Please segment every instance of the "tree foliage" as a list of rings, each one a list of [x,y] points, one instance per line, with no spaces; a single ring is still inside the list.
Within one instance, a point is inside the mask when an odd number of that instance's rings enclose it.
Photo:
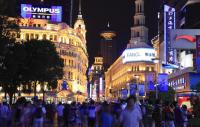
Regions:
[[[12,33],[16,33],[15,34],[19,32],[19,28],[15,23],[15,21],[11,20],[6,17],[4,17],[0,16],[0,33],[1,31],[0,38],[0,78],[0,85],[2,85],[5,92],[9,94],[10,98],[10,103],[12,103],[12,99],[13,94],[17,91],[17,87],[21,85],[29,85],[34,82],[35,84],[35,89],[36,87],[36,82],[43,84],[47,83],[51,88],[56,88],[57,82],[57,80],[62,78],[63,76],[63,65],[64,67],[63,61],[59,56],[53,43],[47,40],[30,40],[25,42],[21,42],[19,43],[13,38]]]
[[[164,101],[166,101],[173,102],[175,98],[175,91],[170,85],[168,88],[168,92],[158,92],[158,98]],[[150,100],[153,102],[155,102],[156,98],[156,92],[154,91],[150,91],[149,95],[148,95]]]
[[[25,72],[27,75],[27,80],[30,82],[39,82],[42,84],[46,82],[47,83],[51,86],[55,88],[55,84],[54,82],[63,77],[63,68],[64,66],[63,61],[59,56],[56,50],[56,49],[55,45],[51,42],[47,40],[30,40],[25,43],[25,49],[27,54],[27,58],[25,62],[26,69]]]

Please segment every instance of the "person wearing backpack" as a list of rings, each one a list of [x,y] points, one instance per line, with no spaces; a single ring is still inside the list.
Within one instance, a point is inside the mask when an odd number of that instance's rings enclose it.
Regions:
[[[35,105],[35,108],[33,122],[33,127],[43,127],[44,117],[46,113],[46,111],[45,107],[42,106],[42,101],[39,100],[37,104],[36,102],[37,105]]]

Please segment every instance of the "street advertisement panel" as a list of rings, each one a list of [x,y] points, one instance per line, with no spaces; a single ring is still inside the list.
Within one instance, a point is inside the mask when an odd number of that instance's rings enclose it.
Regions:
[[[158,90],[161,92],[168,92],[168,74],[163,73],[159,73],[161,74],[158,74],[158,80],[157,78],[158,86]]]
[[[130,95],[136,95],[137,84],[130,84]]]
[[[174,30],[170,30],[170,37],[171,47],[177,49],[190,49],[188,50],[192,49],[195,50],[196,48],[196,35],[200,35],[200,29],[172,29]]]
[[[132,49],[127,49],[123,52],[122,57],[122,62],[125,63],[129,62],[142,61],[152,61],[152,59],[155,59],[155,49],[151,48],[134,48]]]
[[[149,92],[150,91],[151,91],[155,90],[154,83],[154,75],[152,74],[146,74],[146,79]]]
[[[68,88],[67,82],[64,80],[62,84],[62,90],[67,90]]]
[[[200,35],[197,35],[196,38],[196,62],[197,72],[200,72]]]
[[[139,84],[138,86],[139,96],[145,96],[145,85],[143,84]]]
[[[128,95],[128,90],[126,89],[122,89],[121,92],[121,97],[124,99],[126,99]]]
[[[175,18],[176,18],[175,15],[175,8],[173,8],[167,5],[164,5],[164,42],[165,46],[166,60],[167,65],[168,63],[171,64],[175,64],[176,60],[175,62],[176,58],[176,53],[174,49],[172,49],[170,45],[171,45],[170,40],[170,31],[171,29],[175,29],[175,23],[176,25]]]
[[[40,6],[29,4],[21,4],[21,16],[24,18],[42,19],[52,20],[50,21],[54,22],[61,22],[62,20],[62,7],[60,6]]]

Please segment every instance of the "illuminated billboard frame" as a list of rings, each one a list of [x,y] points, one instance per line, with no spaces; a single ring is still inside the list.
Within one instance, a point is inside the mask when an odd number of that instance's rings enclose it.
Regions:
[[[155,49],[151,48],[135,48],[131,49],[127,49],[123,52],[122,57],[122,61],[123,63],[132,62],[138,62],[136,61],[140,62],[138,61],[152,62],[152,60],[156,58],[155,56],[156,52]]]
[[[62,20],[62,7],[60,6],[39,6],[28,4],[21,4],[21,16],[24,18],[28,18],[41,19],[45,19],[49,20],[53,22],[61,22]]]

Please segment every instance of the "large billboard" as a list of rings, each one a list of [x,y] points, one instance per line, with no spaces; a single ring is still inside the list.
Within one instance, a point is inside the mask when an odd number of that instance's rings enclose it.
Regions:
[[[196,35],[200,35],[200,29],[174,29],[176,30],[172,30],[171,29],[170,34],[171,47],[177,49],[196,49]]]
[[[21,4],[21,16],[24,18],[29,18],[40,19],[44,19],[51,20],[53,22],[61,22],[62,20],[62,7],[60,6],[39,6],[28,4]]]
[[[170,31],[171,29],[175,29],[175,23],[176,25],[175,18],[176,18],[175,15],[175,8],[173,8],[167,5],[165,5],[164,8],[164,44],[165,48],[166,60],[167,65],[168,63],[171,64],[175,64],[176,62],[176,52],[175,50],[171,48],[170,43]]]
[[[159,91],[162,92],[167,92],[168,90],[168,74],[163,73],[159,73],[161,74],[158,74],[158,79],[157,79]]]
[[[155,49],[151,48],[134,48],[132,49],[127,49],[123,52],[122,57],[122,62],[125,63],[130,62],[145,61],[152,61],[152,59],[155,59]]]

